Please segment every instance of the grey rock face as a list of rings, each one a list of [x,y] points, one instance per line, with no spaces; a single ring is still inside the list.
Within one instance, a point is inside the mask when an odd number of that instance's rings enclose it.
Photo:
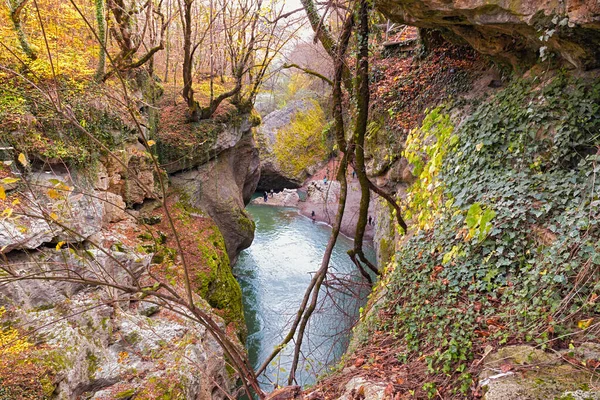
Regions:
[[[214,159],[193,170],[179,173],[172,176],[171,180],[174,187],[182,188],[189,195],[191,204],[207,213],[215,222],[224,237],[228,255],[232,265],[241,251],[250,246],[254,237],[254,224],[244,208],[249,201],[256,188],[260,175],[260,164],[257,150],[255,146],[251,131],[247,131],[235,146],[222,152]]]
[[[73,182],[72,176],[67,174],[37,172],[31,174],[26,178],[28,187],[24,194],[25,199],[16,209],[13,217],[0,220],[0,252],[7,253],[13,250],[29,250],[34,249],[46,242],[59,241],[65,241],[70,243],[79,242],[96,233],[102,228],[102,221],[104,213],[104,204],[97,196],[96,192],[88,185],[82,182]]]
[[[392,21],[420,27],[446,30],[460,37],[481,53],[501,58],[515,66],[527,60],[534,60],[538,57],[540,48],[544,47],[579,68],[590,69],[600,66],[600,4],[595,0],[569,0],[558,2],[533,0],[513,1],[456,0],[452,1],[417,0],[402,1],[398,0],[376,0],[376,7]]]
[[[66,279],[58,280],[42,280],[44,276],[56,276],[80,278],[97,281],[113,282],[124,285],[131,284],[149,264],[151,255],[130,252],[104,251],[94,249],[75,251],[68,249],[55,250],[53,247],[28,253],[21,252],[8,254],[3,262],[3,267],[9,270],[21,272],[27,275],[40,277],[40,279],[35,279],[22,280],[0,287],[0,303],[15,305],[26,309],[51,307],[81,291],[85,286],[80,283],[70,282]]]

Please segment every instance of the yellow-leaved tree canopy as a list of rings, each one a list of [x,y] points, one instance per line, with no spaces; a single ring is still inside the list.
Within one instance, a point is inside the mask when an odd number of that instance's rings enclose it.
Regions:
[[[75,2],[59,0],[7,0],[0,5],[0,65],[12,68],[23,68],[23,64],[27,64],[28,69],[40,79],[53,77],[52,66],[56,75],[79,81],[93,74],[99,47],[98,42],[77,9],[81,12],[87,21],[94,26],[94,7],[92,2]],[[0,77],[7,72],[0,71]]]

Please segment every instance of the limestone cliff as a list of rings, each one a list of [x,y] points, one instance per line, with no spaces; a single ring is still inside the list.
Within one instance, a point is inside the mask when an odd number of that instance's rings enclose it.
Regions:
[[[457,0],[447,1],[423,0],[376,0],[376,7],[393,21],[419,27],[437,29],[451,34],[467,43],[480,52],[507,61],[515,67],[523,69],[532,64],[540,53],[545,54],[554,53],[578,68],[590,69],[600,67],[600,4],[593,0],[542,1],[534,0],[512,1]]]
[[[254,225],[243,210],[259,179],[258,155],[253,143],[251,116],[231,113],[225,118],[196,125],[198,149],[192,142],[189,147],[200,153],[184,152],[185,160],[168,158],[183,149],[169,140],[162,140],[160,131],[144,132],[153,136],[163,168],[156,170],[152,156],[133,131],[125,129],[111,131],[110,154],[81,141],[66,154],[71,158],[48,157],[41,153],[60,154],[59,142],[68,134],[47,132],[43,124],[37,124],[40,139],[48,142],[41,147],[20,133],[17,124],[0,137],[11,146],[4,149],[1,172],[3,217],[0,221],[1,280],[0,291],[0,342],[9,334],[19,338],[19,347],[11,347],[12,355],[0,363],[0,398],[18,398],[24,395],[63,399],[83,397],[96,399],[149,398],[224,399],[233,383],[222,348],[203,326],[163,301],[142,291],[142,285],[163,284],[184,294],[182,262],[186,261],[195,302],[223,328],[243,339],[245,330],[239,285],[230,271],[237,254],[252,241]],[[119,125],[120,117],[102,115],[104,123]],[[194,167],[194,176],[183,184],[186,170]],[[36,359],[38,368],[29,370],[27,364]],[[82,166],[75,157],[89,157]],[[170,190],[168,172],[175,172]],[[21,382],[33,380],[38,383],[28,386]],[[159,204],[165,202],[168,212]]]

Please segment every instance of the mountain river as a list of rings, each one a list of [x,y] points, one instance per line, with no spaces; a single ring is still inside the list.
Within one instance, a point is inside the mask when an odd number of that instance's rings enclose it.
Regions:
[[[319,268],[331,230],[329,226],[311,220],[299,214],[296,209],[254,205],[249,205],[247,209],[252,215],[256,224],[255,238],[251,247],[242,252],[234,268],[234,273],[242,286],[245,316],[248,329],[247,346],[250,358],[255,368],[261,364],[287,333],[290,325],[297,311],[313,273]],[[303,386],[313,384],[317,376],[325,372],[327,368],[337,361],[347,347],[352,327],[358,315],[360,307],[365,304],[369,289],[346,253],[352,246],[352,240],[340,235],[331,259],[330,273],[336,277],[321,289],[321,302],[308,327],[302,349],[302,355],[297,374],[297,383]],[[292,341],[269,366],[261,381],[265,389],[272,389],[274,384],[285,385],[291,364],[293,351]],[[365,248],[368,258],[374,260],[374,252],[370,246]]]

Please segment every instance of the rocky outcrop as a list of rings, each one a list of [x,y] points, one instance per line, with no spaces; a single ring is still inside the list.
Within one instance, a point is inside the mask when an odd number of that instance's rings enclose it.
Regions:
[[[221,348],[203,327],[176,315],[155,308],[149,317],[143,302],[133,302],[116,290],[63,281],[41,280],[24,280],[0,287],[0,305],[11,309],[11,319],[23,326],[36,326],[35,338],[44,342],[47,349],[38,355],[37,364],[50,367],[56,372],[54,395],[59,399],[69,399],[83,396],[97,400],[123,398],[134,395],[149,398],[167,393],[190,399],[218,399],[225,398],[214,392],[228,387],[224,356]],[[39,274],[62,266],[71,270],[75,276],[127,285],[141,276],[150,263],[151,256],[123,246],[100,250],[84,242],[82,250],[44,248],[29,254],[12,252],[5,259],[2,267],[12,270],[23,270],[30,274]],[[110,238],[99,233],[99,243]]]
[[[259,197],[253,200],[251,204],[283,207],[297,207],[300,200],[299,194],[297,189],[283,189],[283,191],[271,194],[269,193],[267,197],[267,201],[264,200],[264,197]]]
[[[539,1],[535,0],[514,1],[504,0],[496,1],[468,0],[437,1],[433,0],[376,0],[376,7],[392,21],[425,28],[440,29],[468,43],[479,52],[505,60],[521,70],[524,65],[530,64],[540,55],[545,56],[554,53],[578,68],[589,69],[600,66],[600,4],[594,0]]]
[[[223,151],[216,157],[192,170],[180,172],[172,175],[171,180],[174,187],[183,190],[189,197],[189,201],[191,205],[204,211],[214,220],[224,237],[227,250],[232,266],[241,251],[250,246],[254,237],[254,223],[245,208],[256,188],[260,175],[260,163],[251,130],[249,125],[245,125],[249,128],[233,146]]]
[[[258,189],[268,191],[272,189],[277,191],[287,188],[292,189],[299,188],[307,177],[304,173],[300,176],[293,176],[283,170],[273,150],[277,137],[278,130],[290,124],[293,118],[300,112],[308,111],[311,107],[311,102],[303,100],[296,100],[289,103],[284,107],[268,114],[262,119],[262,123],[257,129],[256,136],[258,145],[260,150],[261,170],[261,177],[258,185]]]
[[[171,174],[181,171],[191,169],[204,164],[215,158],[223,152],[235,146],[260,120],[255,115],[244,114],[233,116],[226,121],[218,121],[208,120],[197,123],[186,124],[187,131],[170,134],[160,133],[157,147],[161,166],[167,173]]]
[[[163,232],[148,233],[149,227],[141,224],[151,208],[148,200],[159,198],[158,183],[160,176],[154,172],[151,157],[136,143],[127,143],[113,152],[119,158],[103,157],[92,169],[80,170],[48,165],[39,170],[25,171],[18,182],[6,187],[7,199],[0,200],[4,214],[0,221],[1,277],[14,272],[22,275],[49,279],[20,279],[0,286],[0,314],[5,307],[10,318],[1,320],[10,326],[36,329],[35,343],[45,343],[35,356],[37,365],[52,372],[52,380],[48,382],[58,399],[67,399],[83,397],[99,400],[131,397],[150,398],[165,396],[198,400],[224,399],[231,385],[222,349],[203,327],[156,304],[154,297],[141,301],[136,295],[126,294],[110,284],[135,286],[148,280],[148,271],[170,255],[169,274],[176,274],[177,254]],[[259,176],[258,156],[249,127],[244,134],[212,160],[194,170],[203,178],[196,181],[200,186],[195,203],[221,221],[233,259],[241,249],[251,243],[255,226],[243,210],[255,189]],[[221,313],[212,317],[224,328],[231,310],[239,310],[235,327],[243,338],[243,315],[241,309],[241,293],[229,268],[229,259],[219,232],[207,238],[199,231],[193,247],[201,251],[194,268],[193,283],[198,302],[211,315],[216,308]],[[218,254],[210,249],[217,244],[224,250]],[[237,292],[223,282],[229,278]]]
[[[129,206],[143,203],[145,199],[159,197],[162,192],[159,185],[160,181],[150,156],[142,145],[138,142],[125,144],[122,149],[113,152],[113,156],[104,156],[99,164],[95,188],[98,190],[120,196],[120,199],[110,195],[104,196],[109,201],[115,201],[118,206],[124,202]],[[108,220],[112,219],[114,210],[112,208]],[[165,185],[167,180],[163,179]],[[113,215],[116,219],[120,217]]]
[[[590,372],[577,367],[573,360],[581,360],[582,365],[592,364],[597,365],[600,355],[600,345],[593,343],[584,343],[578,347],[553,353],[549,353],[535,347],[523,345],[508,346],[488,354],[484,360],[484,369],[479,378],[479,384],[482,390],[484,400],[523,399],[534,400],[553,399],[586,399],[593,400],[600,399],[600,392],[589,388],[589,383],[595,380]]]

